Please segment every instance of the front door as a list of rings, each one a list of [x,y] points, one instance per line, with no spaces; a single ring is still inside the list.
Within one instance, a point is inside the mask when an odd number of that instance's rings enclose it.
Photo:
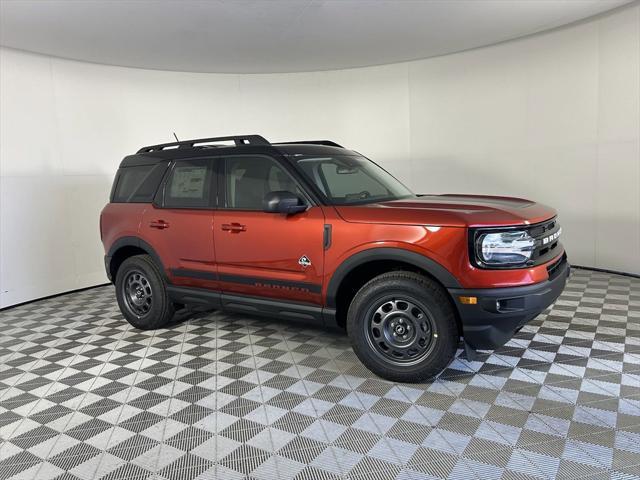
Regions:
[[[215,175],[214,160],[208,159],[195,159],[193,160],[177,160],[171,169],[161,195],[158,206],[151,206],[145,211],[140,228],[141,235],[156,251],[160,258],[172,284],[218,290],[218,285],[214,251],[214,234],[213,230],[216,181]]]
[[[323,244],[324,215],[320,206],[312,206],[304,212],[286,216],[281,214],[263,212],[263,198],[270,191],[290,191],[310,201],[284,167],[271,157],[256,155],[246,155],[224,158],[222,166],[220,205],[214,218],[215,252],[222,292],[305,302],[322,305],[321,295],[324,253]]]

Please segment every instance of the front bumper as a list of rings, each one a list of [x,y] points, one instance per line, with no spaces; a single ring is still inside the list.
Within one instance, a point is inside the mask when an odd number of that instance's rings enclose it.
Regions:
[[[549,268],[549,280],[531,285],[517,287],[482,289],[448,289],[457,308],[462,325],[465,343],[471,348],[486,350],[494,349],[505,344],[521,327],[536,317],[557,299],[564,289],[570,271],[570,267],[564,254],[561,259]],[[477,298],[477,304],[462,304],[458,298],[461,296]]]

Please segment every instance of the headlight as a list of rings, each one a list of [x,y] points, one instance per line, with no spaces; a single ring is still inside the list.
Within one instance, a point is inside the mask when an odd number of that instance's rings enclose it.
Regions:
[[[490,233],[485,233],[478,236],[476,243],[476,254],[479,260],[487,265],[498,266],[503,266],[524,264],[531,258],[535,245],[535,240],[525,231],[510,231]]]

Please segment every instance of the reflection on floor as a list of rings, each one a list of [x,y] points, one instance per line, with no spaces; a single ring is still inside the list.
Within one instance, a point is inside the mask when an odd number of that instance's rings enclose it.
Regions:
[[[376,378],[357,361],[345,335],[272,320],[213,313],[152,332],[136,331],[123,320],[115,303],[113,287],[102,287],[0,311],[0,478],[55,479],[142,479],[239,478],[290,479],[364,478],[368,479],[477,478],[637,478],[640,474],[640,279],[576,270],[566,290],[554,307],[525,328],[504,347],[469,363],[462,353],[436,381],[418,385],[396,384]]]

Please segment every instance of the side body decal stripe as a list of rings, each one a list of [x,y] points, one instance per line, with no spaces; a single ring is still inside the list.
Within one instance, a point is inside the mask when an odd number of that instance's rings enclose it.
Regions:
[[[173,276],[184,277],[208,280],[218,280],[224,282],[278,289],[283,289],[299,291],[307,291],[313,293],[321,293],[322,289],[322,285],[305,282],[300,282],[258,277],[253,277],[240,275],[224,274],[219,274],[197,270],[183,269],[171,269],[170,271]]]

